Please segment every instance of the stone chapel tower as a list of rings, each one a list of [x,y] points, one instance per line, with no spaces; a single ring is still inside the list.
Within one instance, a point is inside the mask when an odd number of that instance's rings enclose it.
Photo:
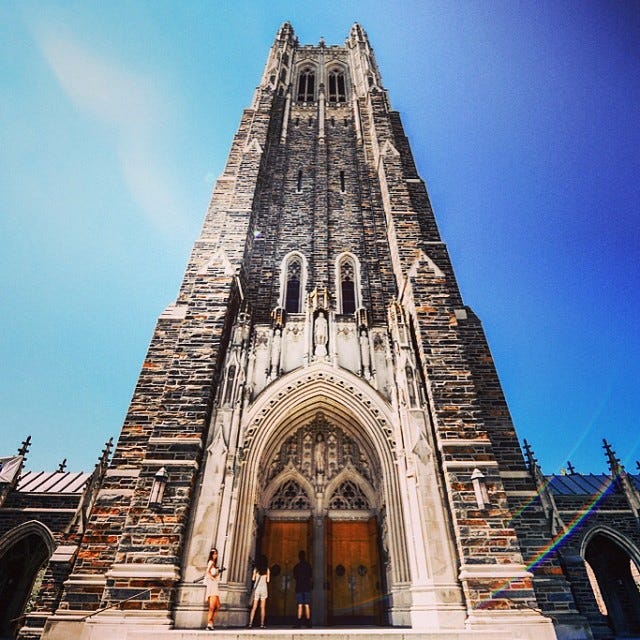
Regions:
[[[45,638],[91,638],[126,637],[127,629],[150,629],[158,639],[167,628],[202,628],[205,618],[203,575],[210,548],[217,547],[223,560],[221,625],[244,626],[247,620],[247,591],[252,561],[266,553],[272,573],[268,620],[289,624],[296,607],[291,571],[300,549],[306,551],[314,570],[313,621],[318,626],[353,624],[405,626],[433,632],[459,630],[479,638],[556,638],[556,630],[580,627],[572,596],[553,557],[537,557],[545,539],[534,532],[545,517],[539,502],[524,508],[534,493],[479,319],[463,303],[423,182],[417,172],[398,112],[393,112],[365,31],[356,23],[343,46],[301,46],[288,22],[278,32],[251,106],[244,112],[223,173],[219,178],[177,298],[159,318],[118,443],[55,614],[46,623]]]

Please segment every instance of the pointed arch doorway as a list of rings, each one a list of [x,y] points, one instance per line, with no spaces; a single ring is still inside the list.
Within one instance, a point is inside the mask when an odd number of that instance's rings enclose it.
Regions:
[[[640,634],[640,588],[636,580],[639,579],[637,565],[627,549],[614,536],[604,532],[598,532],[590,538],[584,552],[584,559],[592,569],[604,607],[603,613],[611,630],[619,637],[635,637]]]
[[[322,412],[317,412],[311,421],[296,428],[260,467],[265,470],[262,480],[256,552],[266,555],[271,569],[268,609],[271,624],[295,623],[296,603],[293,569],[298,560],[299,551],[304,551],[313,568],[312,611],[313,624],[318,626],[379,625],[384,623],[381,535],[384,519],[384,507],[380,504],[377,469],[379,464],[374,453],[354,430],[346,430],[329,421]]]
[[[5,638],[14,637],[23,622],[22,617],[34,584],[39,573],[53,552],[54,546],[53,538],[49,529],[38,521],[33,520],[16,527],[0,538],[0,637]]]

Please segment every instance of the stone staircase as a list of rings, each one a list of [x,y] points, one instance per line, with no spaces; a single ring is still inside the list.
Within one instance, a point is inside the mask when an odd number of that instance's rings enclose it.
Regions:
[[[516,640],[517,636],[511,631],[454,630],[450,631],[419,631],[406,628],[383,628],[377,627],[353,628],[349,627],[337,628],[288,629],[284,627],[261,628],[230,628],[218,627],[214,631],[200,630],[171,630],[161,631],[148,629],[128,630],[125,640],[194,640],[200,638],[218,638],[218,640],[248,640],[256,636],[262,640]]]

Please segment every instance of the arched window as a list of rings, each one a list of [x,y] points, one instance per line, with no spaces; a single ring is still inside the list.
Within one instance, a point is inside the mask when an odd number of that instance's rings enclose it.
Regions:
[[[285,310],[289,313],[300,313],[301,286],[302,266],[299,258],[294,258],[287,264],[286,277],[285,305]]]
[[[354,259],[349,256],[345,256],[339,263],[338,274],[339,283],[340,307],[342,314],[354,314],[358,305],[357,276],[356,265]]]
[[[345,74],[340,70],[331,70],[328,75],[328,100],[333,103],[344,102],[346,101],[345,81]]]
[[[313,102],[315,94],[315,73],[313,67],[303,67],[299,73],[297,99],[298,102]]]

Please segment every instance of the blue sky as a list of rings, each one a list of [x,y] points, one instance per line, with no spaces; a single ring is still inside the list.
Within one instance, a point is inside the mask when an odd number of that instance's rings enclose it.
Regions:
[[[6,0],[0,4],[0,398],[1,456],[13,453],[28,433],[34,437],[27,468],[53,470],[65,456],[71,470],[91,470],[106,439],[118,436],[158,314],[175,298],[192,244],[197,238],[215,178],[220,175],[243,108],[248,107],[278,26],[289,19],[302,43],[343,43],[354,20],[367,30],[394,108],[401,113],[420,172],[425,180],[466,301],[482,319],[518,433],[531,442],[545,472],[558,472],[569,459],[580,472],[607,470],[600,439],[607,438],[630,471],[640,457],[637,403],[640,375],[638,264],[640,256],[640,4],[633,2],[246,2],[40,2]]]

